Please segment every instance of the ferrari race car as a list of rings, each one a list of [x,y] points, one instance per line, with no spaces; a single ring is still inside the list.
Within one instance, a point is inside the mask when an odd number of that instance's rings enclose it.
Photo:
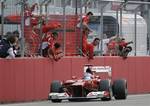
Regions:
[[[100,77],[96,76],[96,77],[90,80],[86,80],[81,78],[81,79],[74,78],[70,80],[67,80],[62,82],[57,80],[53,81],[52,80],[50,92],[47,98],[53,102],[60,102],[65,99],[69,100],[70,101],[79,101],[93,99],[99,99],[99,98],[104,101],[112,100],[113,95],[115,99],[126,99],[127,97],[127,81],[125,79],[121,79],[113,81],[110,79],[101,79]]]

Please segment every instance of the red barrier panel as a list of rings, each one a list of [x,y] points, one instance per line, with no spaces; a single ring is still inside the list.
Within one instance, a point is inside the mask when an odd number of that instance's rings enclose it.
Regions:
[[[25,101],[40,100],[47,99],[48,93],[50,88],[50,84],[52,80],[64,80],[69,79],[74,75],[80,78],[84,77],[83,76],[83,66],[86,64],[91,64],[99,66],[110,66],[112,67],[112,71],[113,79],[123,78],[127,79],[128,83],[128,87],[129,93],[135,93],[133,94],[142,93],[149,93],[150,91],[150,82],[149,84],[150,76],[149,78],[150,72],[150,64],[149,66],[150,61],[150,57],[129,57],[128,59],[124,60],[120,57],[99,57],[89,61],[86,58],[80,57],[71,58],[67,57],[69,58],[64,58],[57,62],[44,58],[36,59],[38,58],[30,59],[16,59],[12,60],[4,59],[0,59],[0,102],[20,102]]]

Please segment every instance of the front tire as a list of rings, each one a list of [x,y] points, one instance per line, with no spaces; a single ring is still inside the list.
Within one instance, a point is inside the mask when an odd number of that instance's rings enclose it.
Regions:
[[[127,84],[126,80],[122,79],[114,81],[113,86],[113,94],[115,99],[126,99],[127,97]]]
[[[54,93],[58,93],[62,92],[62,85],[60,81],[53,81],[51,84],[51,90],[50,91]],[[51,101],[55,103],[63,101],[60,99],[51,99]]]

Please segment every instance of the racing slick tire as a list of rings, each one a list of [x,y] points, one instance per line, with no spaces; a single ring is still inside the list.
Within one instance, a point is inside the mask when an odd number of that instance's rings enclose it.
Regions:
[[[101,80],[99,84],[99,86],[98,90],[101,91],[105,91],[109,93],[109,96],[105,97],[102,97],[101,100],[103,101],[107,101],[111,100],[112,96],[112,91],[111,84],[109,80]]]
[[[58,93],[62,92],[62,85],[60,81],[53,81],[51,84],[51,91],[50,89],[51,92]],[[63,100],[59,99],[51,99],[52,102],[61,102]]]
[[[127,81],[123,79],[118,79],[120,80],[115,80],[112,87],[113,89],[113,94],[115,99],[126,99],[127,97],[128,92],[127,89]]]

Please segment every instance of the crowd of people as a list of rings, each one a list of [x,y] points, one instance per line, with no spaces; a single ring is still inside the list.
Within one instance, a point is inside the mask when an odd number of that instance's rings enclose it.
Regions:
[[[0,57],[3,58],[12,58],[19,57],[21,56],[20,47],[20,41],[19,32],[17,31],[13,31],[15,32],[9,32],[3,37],[4,38],[0,40]],[[56,61],[57,61],[63,56],[63,52],[61,48],[61,44],[57,42],[58,34],[57,32],[54,32],[50,33],[43,37],[41,46],[42,52],[42,56],[44,57],[48,57],[52,58]]]
[[[42,33],[43,33],[41,45],[40,43],[39,48],[38,45],[35,45],[36,47],[34,51],[39,51],[39,53],[41,49],[41,55],[44,57],[48,57],[56,61],[60,60],[63,56],[64,55],[62,50],[61,45],[58,41],[58,39],[59,33],[56,31],[51,31],[49,30],[60,28],[61,26],[61,24],[57,23],[53,24],[48,22],[46,23],[44,16],[38,16],[32,13],[37,6],[37,4],[35,4],[32,6],[31,7],[27,4],[25,7],[25,21],[27,21],[29,17],[30,19],[30,23],[32,27],[32,36],[34,36],[33,38],[37,38],[39,37],[34,37],[40,35],[40,28],[42,28]],[[94,48],[99,45],[99,44],[102,40],[99,38],[94,38],[93,42],[89,43],[88,42],[88,36],[92,31],[89,26],[88,26],[90,18],[93,14],[92,12],[88,12],[85,16],[82,17],[82,21],[81,21],[77,24],[77,28],[82,28],[82,46],[80,50],[82,52],[82,56],[87,57],[89,60],[94,59]],[[12,58],[19,57],[21,56],[20,51],[20,39],[21,37],[18,31],[13,31],[15,32],[7,32],[5,37],[4,38],[0,40],[0,57],[3,58]],[[112,37],[114,38],[110,38],[109,41],[106,46],[107,50],[105,54],[102,55],[110,55],[112,56],[119,55],[125,58],[127,57],[128,53],[132,50],[131,46],[129,46],[127,45],[134,42],[125,42],[125,39],[118,37]],[[39,24],[43,25],[39,28]],[[40,41],[39,39],[36,40]]]
[[[57,61],[62,57],[63,57],[63,52],[61,48],[61,44],[57,42],[59,41],[57,41],[58,39],[58,33],[56,32],[51,32],[53,33],[49,33],[43,37],[42,42],[42,46],[41,44],[42,48],[41,46],[42,50],[42,56],[47,57],[53,58],[56,62]]]
[[[90,59],[93,59],[94,53],[94,48],[99,45],[100,42],[103,43],[103,48],[102,53],[103,51],[103,56],[120,56],[124,58],[122,59],[126,59],[129,53],[130,52],[132,51],[132,47],[128,45],[133,43],[132,41],[128,42],[125,41],[125,39],[117,35],[114,36],[110,38],[107,38],[107,35],[105,34],[104,33],[105,37],[103,39],[97,38],[94,39],[92,43],[88,43],[87,38],[88,40],[88,35],[92,32],[92,28],[91,30],[88,25],[90,17],[94,15],[93,14],[92,12],[88,12],[84,17],[83,15],[82,22],[82,54],[83,56],[87,56],[89,60]],[[79,26],[77,27],[81,28],[81,24],[80,27]]]
[[[0,57],[3,58],[14,58],[19,56],[19,48],[20,50],[19,43],[19,39],[18,32],[16,31],[12,32],[8,32],[5,38],[0,40]]]

